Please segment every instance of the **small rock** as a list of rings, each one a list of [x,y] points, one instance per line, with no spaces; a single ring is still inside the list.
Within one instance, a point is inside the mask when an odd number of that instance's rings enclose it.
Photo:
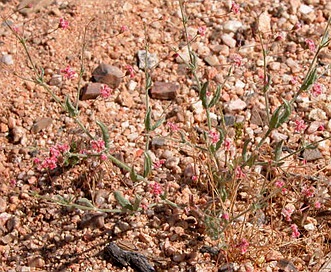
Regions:
[[[255,107],[252,110],[251,118],[250,122],[253,124],[260,126],[263,126],[267,124],[267,114],[265,110],[261,110]]]
[[[226,126],[233,126],[235,124],[236,118],[234,115],[230,115],[228,114],[224,116],[224,121]]]
[[[299,0],[290,0],[290,10],[292,14],[296,14],[298,10],[299,6],[300,8],[301,1]]]
[[[12,140],[14,144],[20,143],[25,137],[26,139],[26,134],[24,128],[18,126],[14,127],[11,131],[12,136]]]
[[[80,98],[81,101],[85,100],[96,99],[100,94],[100,90],[103,84],[101,83],[93,83],[91,82],[87,84],[81,89]]]
[[[292,73],[295,74],[299,72],[300,72],[301,68],[296,61],[295,62],[292,58],[288,58],[286,61],[286,65],[290,68]]]
[[[127,85],[128,90],[130,91],[134,91],[136,88],[138,84],[136,81],[130,80]]]
[[[235,48],[236,44],[236,40],[230,35],[228,34],[223,34],[221,37],[221,39],[223,43],[231,48]]]
[[[0,237],[0,243],[4,244],[5,245],[10,244],[13,240],[15,238],[13,234],[12,233],[8,233],[7,235]]]
[[[190,62],[190,58],[189,53],[187,47],[182,48],[180,51],[176,52],[179,54],[178,55],[176,58],[176,62],[179,63],[184,63],[184,62],[188,63]]]
[[[109,65],[104,63],[101,63],[93,72],[92,74],[93,78],[96,82],[107,84],[110,88],[115,89],[119,86],[121,82],[124,75],[120,69],[118,67]]]
[[[178,262],[179,263],[185,260],[186,254],[175,254],[172,256],[172,260],[175,262]]]
[[[230,20],[230,21],[225,22],[223,26],[224,33],[225,32],[233,32],[233,33],[237,31],[239,28],[243,27],[242,22],[234,20]]]
[[[247,106],[246,102],[244,102],[244,101],[240,99],[236,99],[236,100],[231,101],[227,103],[226,108],[227,110],[231,112],[232,111],[239,111],[245,109]]]
[[[59,86],[57,87],[61,86],[62,82],[62,75],[57,74],[53,74],[49,82],[49,85],[52,86]]]
[[[275,71],[279,71],[281,66],[281,63],[279,62],[272,62],[268,64],[270,65],[269,66],[271,70]]]
[[[129,230],[131,228],[129,224],[126,222],[121,221],[117,223],[116,226],[123,232]]]
[[[52,118],[46,118],[48,117],[44,118],[45,117],[41,118],[37,120],[36,120],[31,129],[31,130],[33,133],[37,133],[51,125],[53,120]]]
[[[95,228],[100,229],[104,227],[104,222],[105,214],[101,213],[88,213],[84,214],[80,223],[79,224],[79,228],[82,229],[89,227],[90,228]]]
[[[147,68],[150,69],[155,68],[157,65],[159,61],[157,55],[157,54],[148,52],[147,55]],[[146,50],[139,50],[137,54],[138,56],[138,65],[140,69],[145,69],[146,65]]]
[[[323,157],[321,153],[318,149],[305,149],[302,154],[303,158],[307,161],[313,161],[319,159]]]
[[[288,136],[279,132],[275,130],[273,130],[270,136],[275,142],[279,142],[283,140],[284,140],[284,141],[288,139]]]
[[[314,11],[315,10],[311,7],[304,4],[301,4],[299,8],[299,12],[303,14],[304,15],[306,15]]]
[[[282,253],[276,250],[270,250],[266,255],[266,260],[267,262],[276,261],[283,259],[283,257]]]
[[[153,149],[155,149],[163,147],[165,145],[166,139],[163,137],[154,137],[152,140],[151,145]]]
[[[3,54],[0,60],[1,62],[7,65],[13,65],[14,63],[12,56],[8,54],[5,54],[4,56]]]
[[[19,226],[20,222],[19,218],[15,216],[13,216],[9,218],[6,223],[6,227],[9,233],[10,232],[11,232]]]
[[[0,213],[2,213],[6,211],[7,206],[7,202],[1,197],[0,198]]]
[[[115,100],[115,102],[124,107],[131,108],[133,107],[134,103],[133,97],[132,96],[128,91],[124,90],[122,90],[119,94]]]
[[[218,59],[215,55],[208,55],[208,56],[204,58],[205,62],[211,66],[216,66],[220,65],[220,63]]]
[[[150,94],[151,98],[155,99],[166,100],[171,100],[176,98],[176,94],[177,90],[179,87],[177,84],[169,82],[155,82],[153,86],[150,91]]]
[[[9,131],[9,126],[8,128],[7,124],[3,123],[0,123],[0,133],[5,133]]]
[[[286,272],[298,272],[298,271],[292,262],[285,259],[283,259],[278,261],[277,262],[277,267],[281,269]]]
[[[21,14],[26,15],[27,15],[33,12],[37,12],[41,10],[42,8],[47,7],[52,4],[53,0],[23,0],[19,5],[17,8],[17,9]]]
[[[313,223],[308,223],[310,224],[307,224],[303,226],[305,230],[310,231],[314,231],[316,229]]]
[[[318,121],[322,120],[326,120],[328,119],[326,113],[322,110],[318,108],[311,110],[311,112],[309,114],[309,119],[311,120]]]
[[[43,258],[40,256],[29,256],[28,259],[28,266],[31,267],[41,268],[45,266],[45,262]]]
[[[259,31],[265,34],[270,34],[271,32],[271,20],[270,16],[267,11],[264,11],[260,16],[258,22],[258,27]]]

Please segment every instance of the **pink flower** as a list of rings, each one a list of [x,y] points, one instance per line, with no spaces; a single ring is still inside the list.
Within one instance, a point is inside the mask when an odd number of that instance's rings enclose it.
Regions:
[[[229,221],[229,214],[227,213],[223,213],[221,217],[223,219],[227,221]]]
[[[236,54],[235,54],[231,56],[231,58],[233,62],[235,65],[235,66],[240,67],[242,64],[242,57],[240,55]]]
[[[321,203],[319,201],[315,201],[314,206],[316,209],[320,209],[321,207]]]
[[[279,188],[282,188],[285,184],[285,182],[281,180],[277,180],[275,183],[275,186]]]
[[[69,22],[63,18],[60,18],[59,23],[59,28],[63,29],[67,29],[69,26]]]
[[[247,252],[249,245],[248,241],[244,238],[243,239],[242,237],[241,242],[236,246],[239,247],[242,254],[245,254]]]
[[[193,180],[191,181],[197,181],[198,180],[198,176],[197,175],[193,175],[191,179]]]
[[[56,168],[57,166],[57,158],[55,157],[48,157],[50,158],[46,158],[40,165],[40,168],[38,169],[48,169],[52,170]]]
[[[315,98],[316,97],[322,94],[323,92],[322,85],[318,83],[315,83],[312,88],[312,94]]]
[[[209,136],[213,144],[214,142],[214,144],[217,143],[219,140],[219,133],[216,131],[209,131]]]
[[[286,221],[290,222],[291,221],[292,221],[291,217],[295,209],[294,205],[290,204],[289,204],[285,206],[282,210],[281,214],[285,217]]]
[[[297,30],[302,28],[302,24],[299,22],[298,22],[294,25],[293,30]]]
[[[238,14],[240,10],[240,8],[239,4],[235,3],[237,2],[232,2],[231,9],[231,10],[234,14]]]
[[[318,131],[323,131],[321,132],[325,131],[325,129],[324,125],[320,125],[318,128]]]
[[[316,48],[314,41],[311,39],[306,39],[305,41],[308,46],[309,50],[312,52],[313,52],[317,49]]]
[[[91,140],[90,145],[91,143],[91,147],[94,151],[99,152],[103,151],[105,147],[105,143],[104,141],[100,139],[101,140]]]
[[[150,184],[151,193],[156,196],[160,195],[161,193],[162,195],[162,188],[160,184],[156,182],[154,184]]]
[[[170,130],[173,132],[180,130],[179,129],[178,125],[172,122],[167,122],[167,126],[169,126]]]
[[[292,232],[292,236],[293,238],[297,238],[300,237],[300,232],[298,230],[298,226],[296,224],[292,224],[291,226]]]
[[[134,68],[130,65],[127,65],[126,68],[128,74],[129,72],[130,78],[134,78],[135,76]]]
[[[311,186],[307,188],[308,187],[306,187],[302,189],[302,194],[306,196],[308,198],[310,198],[314,196],[315,192],[315,188]]]
[[[230,151],[231,145],[232,147],[232,142],[230,138],[225,138],[223,144],[226,151]]]
[[[120,33],[124,33],[124,32],[128,31],[128,27],[126,25],[122,25],[124,26],[121,26],[120,31]]]
[[[161,167],[166,161],[165,159],[161,159],[161,160],[154,162],[154,168],[157,169]]]
[[[68,64],[67,67],[65,69],[61,69],[60,72],[65,74],[62,76],[66,79],[71,80],[69,79],[73,79],[76,75],[76,73]]]
[[[235,169],[235,173],[236,179],[241,179],[245,177],[245,174],[240,166],[237,166]]]
[[[107,158],[108,158],[106,154],[104,154],[104,153],[100,155],[100,159],[103,161],[107,160]]]
[[[294,85],[298,83],[298,80],[296,76],[293,76],[291,80],[290,81],[291,84]]]
[[[103,98],[108,98],[111,94],[112,90],[108,85],[104,84],[102,84],[100,89],[100,93]]]
[[[207,26],[200,26],[202,27],[198,27],[198,29],[197,33],[201,36],[205,36],[207,28],[205,27]]]
[[[295,132],[299,132],[305,130],[307,126],[305,124],[303,120],[296,120],[295,123]]]

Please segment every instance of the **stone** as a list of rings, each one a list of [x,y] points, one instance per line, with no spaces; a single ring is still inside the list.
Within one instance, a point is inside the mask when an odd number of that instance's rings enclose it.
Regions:
[[[138,65],[140,69],[145,69],[146,65],[146,58],[147,60],[147,69],[151,69],[156,67],[159,61],[157,54],[153,53],[147,53],[147,59],[146,56],[146,50],[139,50],[137,54],[138,58]]]
[[[107,84],[110,88],[114,89],[118,88],[121,82],[124,75],[120,69],[118,67],[109,65],[110,64],[101,63],[92,73],[93,78],[96,82],[101,83]]]
[[[259,31],[265,34],[270,34],[271,32],[271,19],[269,14],[265,10],[260,16],[258,22],[258,27]]]
[[[267,125],[268,121],[267,118],[267,114],[265,110],[257,109],[259,108],[254,107],[252,110],[251,118],[250,122],[258,126],[263,126]]]
[[[226,126],[233,126],[235,123],[236,119],[234,115],[225,115],[224,117],[224,121]]]
[[[233,33],[237,32],[238,29],[243,27],[243,26],[242,22],[234,20],[230,20],[226,22],[225,22],[223,26],[224,33],[225,32],[233,32]]]
[[[91,83],[86,84],[81,90],[80,96],[80,100],[87,100],[96,99],[100,94],[100,90],[103,84],[101,83],[89,82]]]
[[[134,101],[131,94],[128,91],[124,90],[122,91],[121,91],[117,97],[116,96],[115,102],[124,107],[131,108],[133,107],[134,103]]]
[[[30,267],[41,268],[45,266],[45,260],[40,256],[29,256],[28,259],[28,266]]]
[[[18,144],[19,143],[23,141],[21,140],[25,141],[26,137],[25,129],[22,127],[17,126],[15,127],[11,130],[12,141],[14,144]]]
[[[240,99],[236,99],[231,101],[226,104],[226,109],[231,112],[232,111],[239,111],[245,109],[247,106],[246,102],[244,102],[244,101]]]
[[[57,74],[53,74],[49,82],[49,85],[52,86],[59,86],[57,87],[61,86],[62,82],[62,75]]]
[[[291,58],[288,58],[286,61],[286,65],[290,68],[292,73],[295,74],[296,74],[301,71],[301,69],[297,62]]]
[[[205,62],[211,66],[216,66],[220,65],[220,63],[218,59],[215,55],[209,55],[205,57],[204,60]]]
[[[322,109],[316,108],[317,109],[312,109],[310,113],[309,114],[309,119],[311,120],[318,121],[322,120],[326,120],[328,119],[326,114]]]
[[[53,0],[23,0],[19,5],[17,9],[21,14],[26,15],[27,15],[31,13],[40,11],[42,8],[47,7],[53,3]]]
[[[7,207],[7,202],[3,199],[5,198],[0,197],[0,213],[5,212]]]
[[[155,99],[166,100],[172,100],[176,98],[176,94],[177,90],[179,87],[177,84],[170,82],[155,82],[153,86],[150,91],[150,94],[151,98]]]
[[[51,125],[53,120],[52,118],[43,117],[36,120],[31,129],[31,130],[33,133],[37,133]]]
[[[104,227],[104,224],[105,214],[101,213],[96,213],[90,212],[92,213],[87,213],[83,215],[81,222],[79,224],[79,228],[82,229],[87,228],[100,229]]]
[[[299,12],[304,15],[306,15],[314,11],[315,10],[311,7],[307,5],[303,4],[301,4],[299,8]]]
[[[292,14],[296,14],[298,10],[299,6],[300,8],[301,1],[299,0],[290,0],[290,11]]]
[[[230,35],[228,34],[223,34],[221,37],[221,39],[223,43],[231,48],[235,48],[236,44],[236,40]]]
[[[0,59],[1,62],[7,65],[13,65],[14,63],[12,56],[8,54],[4,54],[6,55],[2,55]]]
[[[318,159],[321,159],[323,157],[320,151],[316,148],[317,149],[305,149],[302,154],[304,160],[309,161],[314,161]]]

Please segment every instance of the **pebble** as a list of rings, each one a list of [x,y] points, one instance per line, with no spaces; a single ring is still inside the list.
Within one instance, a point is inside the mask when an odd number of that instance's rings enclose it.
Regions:
[[[7,203],[4,198],[0,197],[0,213],[1,213],[5,212],[7,207]]]
[[[124,90],[122,90],[118,95],[114,101],[123,107],[131,108],[135,105],[134,100],[132,96],[128,91]]]
[[[211,66],[216,66],[220,65],[219,59],[214,55],[209,55],[205,57],[204,60],[205,62]]]
[[[118,67],[109,65],[110,64],[102,63],[92,72],[93,79],[97,82],[107,84],[110,88],[114,89],[118,88],[121,82],[124,75],[120,69]]]
[[[226,108],[228,112],[235,111],[239,111],[245,109],[247,106],[246,102],[240,99],[235,99],[237,100],[233,100],[227,103],[226,104]]]
[[[95,228],[100,229],[104,227],[104,222],[105,214],[101,213],[96,213],[90,212],[92,213],[88,213],[84,214],[79,224],[79,228],[83,229],[86,228]]]
[[[227,34],[223,34],[221,37],[221,39],[223,43],[231,48],[235,48],[236,46],[236,41],[231,35]]]
[[[2,55],[0,59],[1,62],[7,65],[13,65],[14,63],[12,56],[8,54],[4,54],[6,55]]]
[[[301,4],[299,8],[299,12],[303,14],[304,15],[306,15],[314,11],[314,9],[310,6],[303,4]]]
[[[264,11],[259,17],[258,23],[258,27],[259,31],[265,34],[270,34],[271,32],[271,20],[270,16],[267,11]]]
[[[31,129],[31,130],[33,133],[37,133],[41,131],[51,125],[53,120],[52,118],[43,117],[38,119],[37,119],[34,123]]]
[[[309,114],[309,119],[312,120],[316,121],[323,120],[328,120],[326,113],[322,110],[318,108],[311,110],[311,112]]]
[[[57,86],[57,87],[61,86],[62,82],[62,75],[57,74],[53,74],[49,82],[49,85],[52,86]]]
[[[23,139],[26,139],[26,134],[25,129],[19,126],[17,126],[13,128],[11,132],[12,134],[12,139],[14,144],[22,143],[22,141],[26,141]]]
[[[301,69],[297,62],[292,59],[293,58],[288,58],[285,63],[286,63],[286,65],[290,68],[292,73],[295,74],[299,72],[300,72]]]
[[[230,21],[225,22],[223,26],[224,33],[225,32],[233,32],[233,33],[237,31],[238,29],[243,27],[243,26],[242,22],[234,20],[230,20]]]
[[[150,69],[155,68],[157,65],[159,61],[159,60],[156,53],[149,53],[148,51],[147,56],[147,68]],[[146,65],[146,50],[139,50],[137,54],[138,58],[138,65],[140,69],[145,69]]]
[[[85,101],[83,100],[88,100],[95,99],[100,95],[100,91],[103,84],[101,83],[97,83],[91,82],[87,84],[81,89],[80,98],[80,100]]]
[[[315,161],[315,160],[323,158],[323,157],[320,151],[316,148],[317,149],[306,149],[303,151],[303,155],[302,155],[305,160],[308,161]]]
[[[176,98],[177,91],[179,87],[179,85],[175,83],[171,82],[160,82],[156,81],[150,91],[150,94],[151,98],[155,99],[166,100],[172,100]]]

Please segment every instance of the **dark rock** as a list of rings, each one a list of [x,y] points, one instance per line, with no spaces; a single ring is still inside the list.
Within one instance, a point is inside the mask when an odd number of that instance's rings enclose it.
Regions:
[[[101,63],[93,72],[92,74],[93,78],[96,82],[107,84],[110,88],[115,89],[119,86],[121,82],[124,75],[120,69],[118,67],[109,65],[104,63]]]
[[[53,120],[52,118],[45,118],[43,117],[41,118],[37,120],[36,120],[31,129],[31,130],[33,133],[37,133],[51,125]]]
[[[281,269],[286,272],[296,272],[298,271],[292,262],[288,260],[284,259],[277,261],[277,267]]]
[[[89,83],[85,85],[81,90],[80,96],[80,100],[85,100],[96,99],[100,94],[100,92],[101,86],[104,84],[100,83]]]
[[[84,214],[80,223],[79,224],[79,228],[82,229],[87,228],[87,227],[100,229],[104,227],[104,222],[105,214],[101,213],[86,213],[88,214]]]
[[[155,99],[166,100],[170,100],[175,99],[177,90],[179,87],[177,84],[173,83],[159,82],[155,82],[153,86],[150,91],[150,94],[151,98]]]

